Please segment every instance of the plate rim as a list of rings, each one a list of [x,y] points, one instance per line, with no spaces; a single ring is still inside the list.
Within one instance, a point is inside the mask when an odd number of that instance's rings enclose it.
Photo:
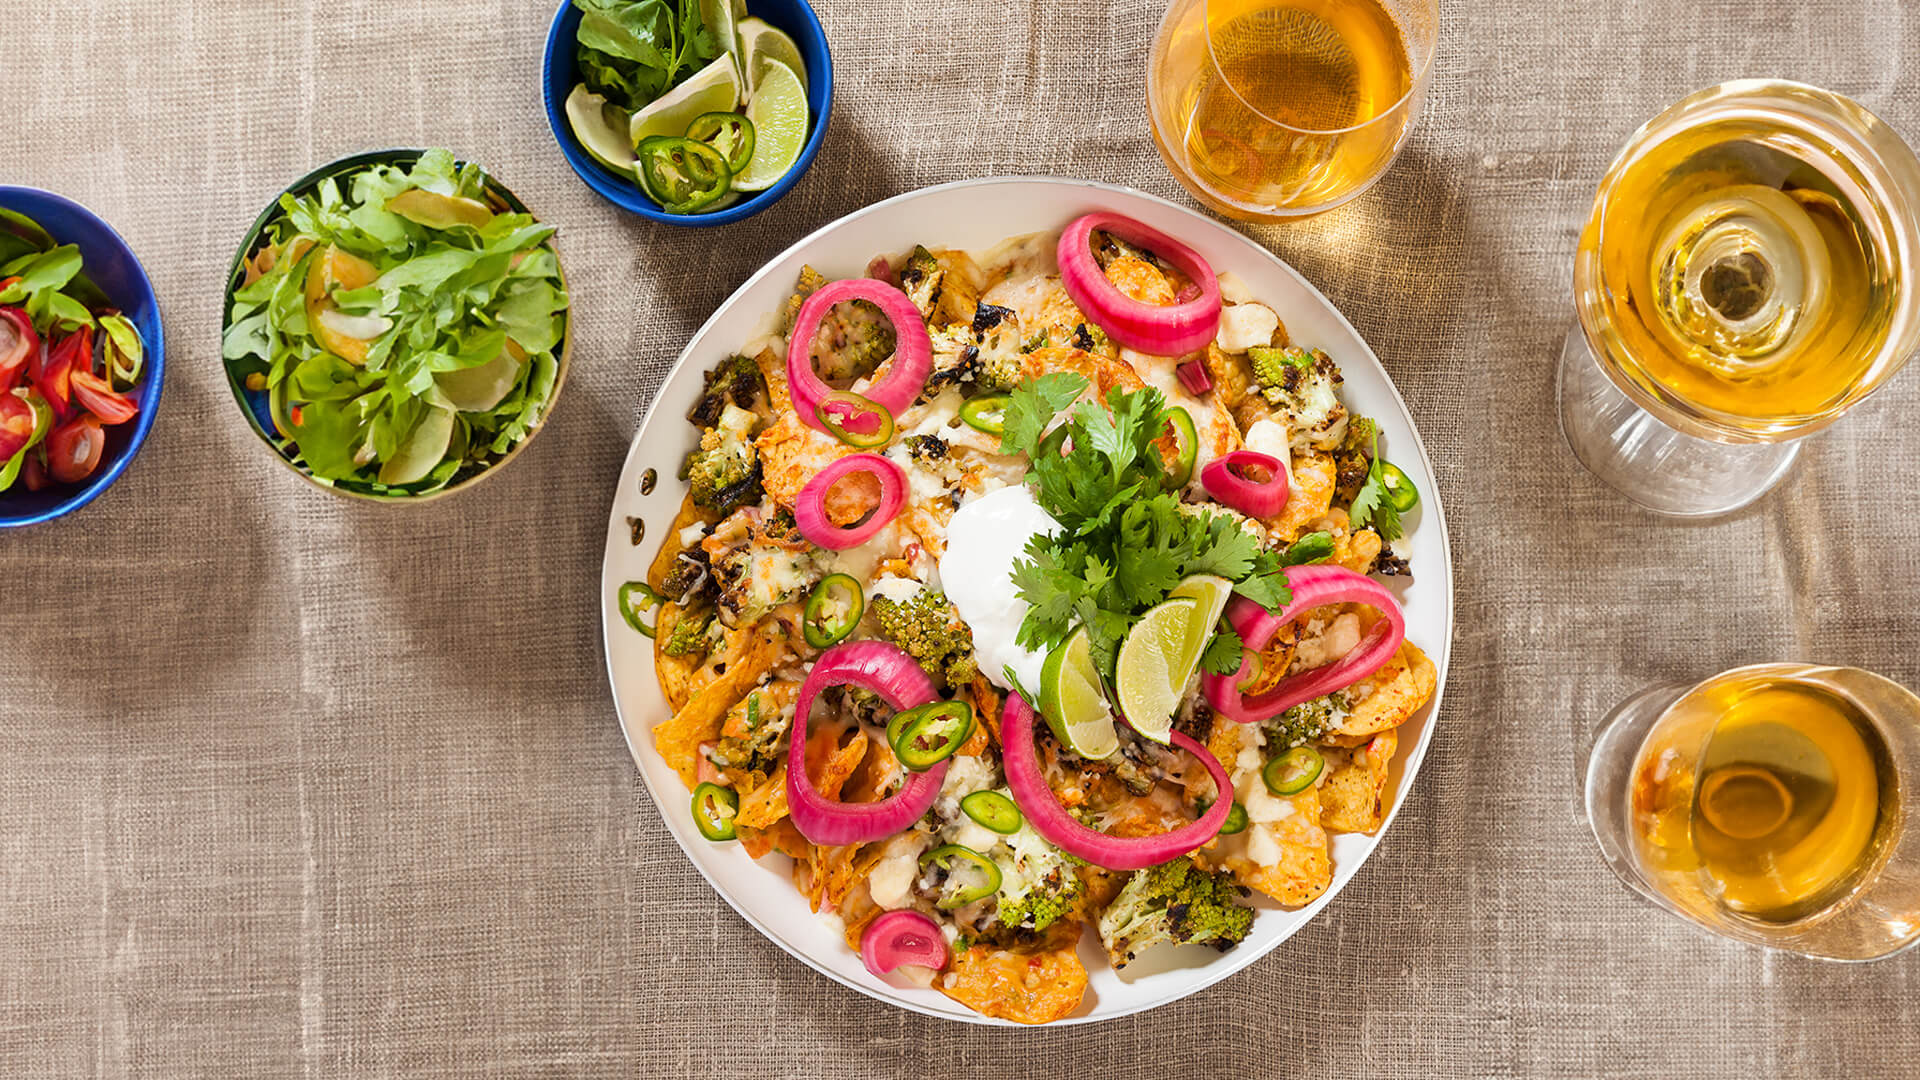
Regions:
[[[615,678],[612,642],[616,619],[607,606],[614,550],[622,494],[636,454],[661,402],[661,393],[690,361],[694,343],[704,339],[736,297],[754,287],[791,256],[847,225],[896,205],[954,189],[1010,184],[1036,184],[1108,192],[1145,200],[1241,240],[1298,283],[1363,347],[1407,424],[1425,476],[1436,478],[1430,453],[1395,380],[1373,348],[1332,301],[1286,260],[1235,226],[1146,191],[1120,184],[1059,176],[1005,174],[951,181],[902,192],[859,208],[818,227],[769,258],[724,298],[686,341],[672,365],[663,374],[632,435],[608,509],[608,525],[599,581],[602,653],[617,722],[641,784],[664,824],[667,812],[641,764],[641,750],[622,707]],[[1308,904],[1288,912],[1301,917],[1263,950],[1228,956],[1196,971],[1193,981],[1154,999],[1108,1015],[1073,1015],[1037,1027],[1050,1028],[1108,1022],[1150,1011],[1201,992],[1267,956],[1320,914],[1372,857],[1399,816],[1438,728],[1455,632],[1454,564],[1445,514],[1435,478],[1421,504],[1423,527],[1435,530],[1445,571],[1444,634],[1428,656],[1435,659],[1436,683],[1419,736],[1411,750],[1396,762],[1395,797],[1379,828],[1369,836],[1371,846],[1343,877],[1337,868],[1328,889]],[[668,827],[666,831],[715,894],[761,935],[817,973],[882,1004],[939,1019],[992,1027],[1026,1028],[1031,1026],[975,1013],[941,1011],[879,992],[830,969],[740,906],[712,877],[678,830]]]

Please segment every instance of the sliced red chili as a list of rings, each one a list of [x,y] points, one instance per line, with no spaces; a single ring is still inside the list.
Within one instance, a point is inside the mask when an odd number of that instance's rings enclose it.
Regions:
[[[89,371],[73,371],[70,376],[71,387],[76,404],[90,412],[107,425],[116,425],[132,419],[139,410],[133,399],[112,390],[105,380]]]
[[[10,307],[0,307],[0,393],[11,389],[26,366],[29,358],[38,355],[40,340],[32,325],[31,320],[22,309]]]

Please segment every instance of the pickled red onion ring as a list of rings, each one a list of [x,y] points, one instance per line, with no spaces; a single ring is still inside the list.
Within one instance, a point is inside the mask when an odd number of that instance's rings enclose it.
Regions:
[[[1211,378],[1204,366],[1198,359],[1186,361],[1176,366],[1176,376],[1183,387],[1196,398],[1210,392],[1212,387]]]
[[[1216,501],[1247,516],[1265,519],[1280,513],[1289,498],[1289,483],[1287,470],[1276,457],[1256,451],[1242,449],[1232,451],[1211,461],[1201,469],[1200,477],[1204,491]],[[1265,470],[1269,475],[1265,481],[1252,480],[1243,473],[1249,466]]]
[[[899,288],[871,278],[855,278],[831,282],[809,295],[799,308],[788,341],[786,360],[788,387],[797,416],[804,423],[822,432],[828,430],[816,414],[821,401],[834,390],[814,371],[810,348],[823,318],[839,302],[864,299],[878,306],[895,332],[895,350],[881,378],[861,395],[896,415],[905,410],[921,392],[932,370],[931,343],[916,306]]]
[[[901,832],[925,815],[937,798],[950,762],[944,760],[925,772],[907,773],[900,789],[884,799],[868,803],[845,803],[828,799],[815,788],[806,768],[805,752],[809,714],[820,692],[830,686],[854,685],[877,694],[897,711],[934,701],[938,696],[929,677],[912,657],[897,647],[875,639],[832,646],[817,659],[798,693],[789,738],[786,778],[789,816],[806,840],[827,847],[881,840]]]
[[[940,970],[948,964],[950,953],[939,927],[930,917],[918,911],[904,909],[886,912],[874,919],[862,934],[860,952],[867,970],[879,977],[903,965],[914,965]]]
[[[1063,232],[1056,248],[1062,285],[1075,304],[1120,346],[1161,357],[1181,356],[1206,347],[1217,335],[1222,303],[1217,280],[1212,268],[1198,253],[1164,233],[1119,214],[1102,212],[1076,218]],[[1092,254],[1090,236],[1096,228],[1154,253],[1186,274],[1197,291],[1189,298],[1184,292],[1177,303],[1163,306],[1145,303],[1123,294],[1105,275]]]
[[[1227,604],[1226,616],[1243,641],[1244,653],[1240,669],[1232,675],[1203,674],[1202,689],[1212,709],[1239,723],[1263,722],[1294,706],[1345,688],[1373,674],[1395,655],[1405,637],[1406,619],[1395,597],[1378,582],[1335,564],[1292,566],[1284,570],[1292,590],[1292,601],[1277,615],[1238,595]],[[1310,609],[1335,603],[1358,603],[1375,608],[1382,616],[1353,650],[1336,662],[1286,677],[1270,689],[1249,699],[1239,687],[1249,676],[1258,653],[1269,644],[1277,630]]]
[[[1210,773],[1218,791],[1211,807],[1195,821],[1166,833],[1142,837],[1115,837],[1082,825],[1062,807],[1043,775],[1034,744],[1034,710],[1018,692],[1012,692],[1003,707],[1001,730],[1003,763],[1010,793],[1037,833],[1062,850],[1095,865],[1112,870],[1136,870],[1160,864],[1192,852],[1212,840],[1226,822],[1233,805],[1232,783],[1221,763],[1198,742],[1178,730],[1170,732],[1171,743],[1195,756]]]
[[[808,481],[795,498],[794,510],[796,525],[803,538],[813,545],[830,550],[845,550],[865,542],[881,530],[898,514],[906,499],[907,480],[900,466],[886,457],[872,453],[856,453],[837,459]],[[872,474],[881,484],[880,504],[860,523],[844,528],[834,524],[825,512],[824,501],[829,489],[848,474],[861,471]]]

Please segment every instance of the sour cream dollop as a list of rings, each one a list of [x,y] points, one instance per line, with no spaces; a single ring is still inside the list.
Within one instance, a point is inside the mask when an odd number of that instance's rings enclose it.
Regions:
[[[985,494],[962,505],[948,524],[946,549],[939,562],[939,574],[947,596],[972,631],[976,659],[981,672],[996,685],[1010,690],[1003,669],[1010,666],[1027,689],[1037,693],[1046,656],[1017,645],[1018,629],[1032,606],[1020,598],[1011,576],[1014,564],[1025,557],[1025,549],[1033,536],[1057,534],[1061,526],[1037,502],[1024,484],[1015,484]]]

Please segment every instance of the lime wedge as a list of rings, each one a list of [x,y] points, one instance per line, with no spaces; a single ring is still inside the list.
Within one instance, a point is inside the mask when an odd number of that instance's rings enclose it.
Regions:
[[[761,62],[759,85],[748,104],[746,114],[754,125],[756,136],[753,157],[733,181],[734,191],[758,191],[770,187],[792,168],[808,137],[809,113],[805,89],[791,67],[777,60],[766,59]]]
[[[1146,611],[1121,644],[1116,671],[1116,695],[1124,719],[1141,736],[1163,744],[1169,741],[1173,716],[1200,652],[1190,644],[1191,628],[1201,615],[1200,600],[1192,597],[1171,598]]]
[[[804,91],[808,85],[807,73],[799,50],[793,39],[782,31],[758,17],[748,17],[738,22],[739,57],[742,71],[746,79],[749,98],[758,89],[762,76],[760,69],[763,60],[773,60],[787,65],[798,78]]]
[[[634,114],[628,132],[628,146],[637,148],[642,139],[655,135],[682,136],[695,118],[704,113],[734,111],[740,99],[740,82],[731,53],[717,58],[692,76]]]
[[[1215,575],[1199,574],[1184,579],[1170,592],[1169,597],[1191,597],[1199,601],[1200,606],[1190,627],[1186,645],[1194,664],[1186,669],[1186,679],[1181,680],[1182,687],[1191,678],[1208,643],[1211,639],[1232,593],[1232,583],[1226,579]]]
[[[1043,668],[1041,691],[1041,709],[1056,736],[1076,753],[1091,760],[1105,759],[1119,748],[1110,709],[1092,662],[1088,630],[1081,626],[1050,653]]]
[[[622,174],[632,174],[636,158],[626,135],[631,121],[625,111],[607,101],[603,96],[591,92],[585,83],[577,84],[565,103],[565,111],[575,137],[593,158],[609,169]]]
[[[724,55],[731,57],[738,77],[743,77],[742,55],[738,50],[738,41],[735,28],[735,9],[734,0],[701,0],[700,6],[703,20],[714,41],[721,46]]]

